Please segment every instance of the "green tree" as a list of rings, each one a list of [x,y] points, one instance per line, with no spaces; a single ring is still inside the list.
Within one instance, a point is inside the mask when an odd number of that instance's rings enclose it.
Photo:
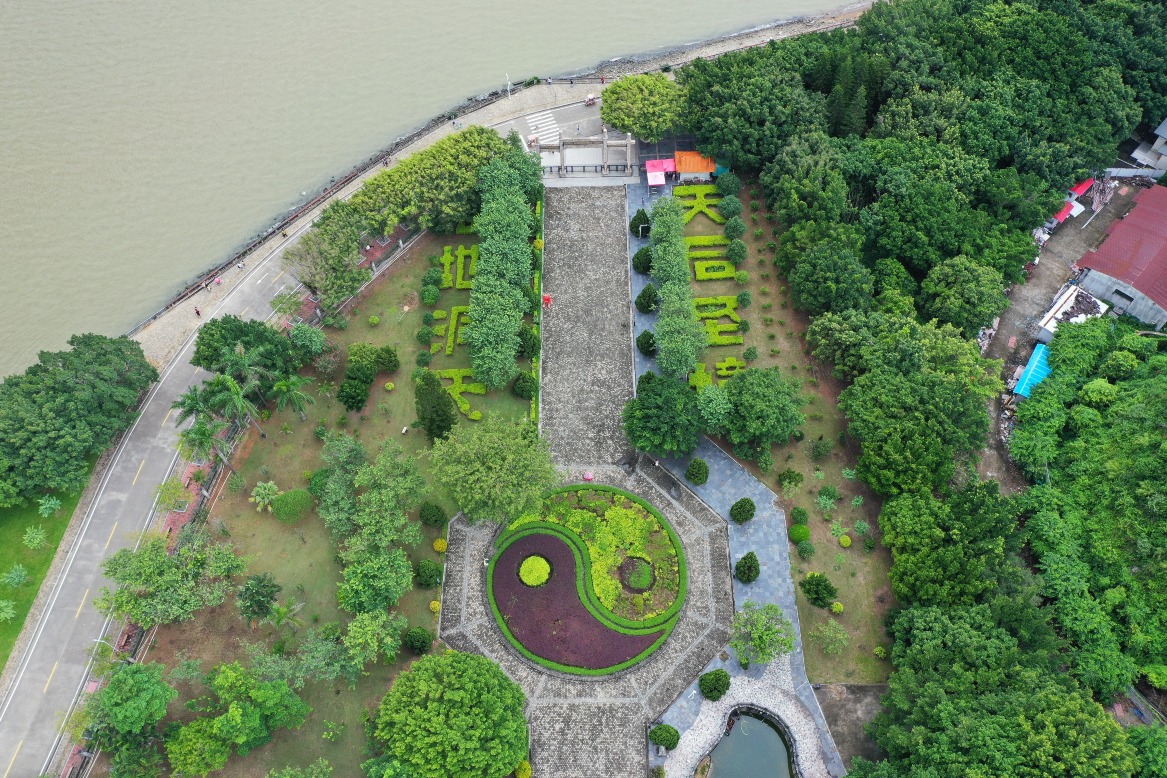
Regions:
[[[728,646],[734,650],[743,666],[747,667],[753,663],[768,663],[778,656],[790,653],[794,647],[794,627],[777,605],[770,603],[760,605],[747,599],[741,609],[734,614]]]
[[[466,341],[471,353],[471,366],[475,379],[491,389],[502,388],[512,379],[517,371],[516,359],[521,343],[517,334],[529,305],[527,299],[519,289],[502,279],[480,273],[474,281],[469,308],[470,324],[466,331]]]
[[[624,77],[608,86],[602,94],[601,109],[601,118],[604,122],[645,142],[654,143],[660,140],[679,124],[683,93],[679,86],[661,73],[650,73]]]
[[[271,614],[273,606],[282,587],[277,583],[271,573],[249,575],[244,583],[236,591],[236,601],[241,614],[249,625],[265,619]]]
[[[191,363],[215,374],[230,376],[240,385],[254,384],[247,391],[255,398],[265,397],[270,391],[275,377],[295,372],[302,365],[300,352],[283,332],[261,321],[227,315],[206,321],[199,330]]]
[[[1008,301],[1004,294],[1002,277],[999,271],[983,266],[964,256],[958,256],[934,266],[921,283],[920,304],[922,315],[955,325],[968,337],[974,337],[981,328],[991,323],[992,319],[1006,307]]]
[[[457,425],[447,438],[435,441],[431,457],[437,479],[470,520],[504,521],[535,509],[540,503],[543,493],[559,482],[559,477],[551,461],[548,444],[540,438],[534,426],[525,421],[511,421],[489,413],[480,423]]]
[[[402,634],[407,626],[407,619],[399,614],[391,614],[386,611],[372,611],[357,614],[349,624],[342,641],[349,652],[354,664],[362,666],[381,657],[389,663],[395,660],[401,645]]]
[[[766,164],[759,178],[768,205],[788,228],[806,220],[826,225],[838,222],[846,209],[848,192],[847,184],[839,168],[840,156],[834,143],[821,131],[792,137],[777,156]]]
[[[442,386],[439,378],[431,370],[423,370],[417,377],[415,384],[415,410],[427,437],[432,442],[439,438],[443,438],[450,432],[457,420],[457,409],[453,399],[447,390]]]
[[[647,372],[638,379],[636,396],[626,402],[623,412],[624,431],[630,442],[639,450],[658,456],[682,456],[691,453],[697,445],[702,423],[696,394],[685,384],[677,380]]]
[[[405,552],[399,548],[386,549],[372,549],[354,559],[344,568],[343,579],[338,589],[337,598],[341,608],[355,614],[386,609],[397,604],[401,596],[413,587],[413,568]]]
[[[849,645],[850,636],[846,629],[837,621],[829,619],[810,630],[807,634],[808,640],[819,647],[823,654],[830,656],[841,655]]]
[[[102,564],[103,574],[117,586],[113,591],[104,586],[93,603],[105,613],[127,618],[147,629],[155,625],[190,620],[201,608],[217,606],[223,602],[230,587],[229,579],[244,569],[249,559],[236,556],[230,544],[212,542],[205,529],[186,528],[181,532],[174,554],[167,553],[167,538],[162,535],[146,535],[136,549],[120,549]]]
[[[295,374],[291,374],[273,384],[271,393],[276,402],[277,410],[281,411],[288,405],[299,415],[302,421],[306,419],[305,407],[315,404],[315,398],[306,392],[304,388],[311,385],[312,379]]]
[[[813,246],[797,263],[789,275],[791,290],[798,305],[814,315],[830,311],[837,312],[850,309],[865,310],[870,306],[874,287],[871,273],[861,263],[856,253],[843,244],[830,240],[826,240]]]
[[[228,429],[228,424],[223,420],[204,415],[199,415],[191,426],[179,433],[179,445],[181,453],[192,461],[199,462],[204,461],[214,453],[220,457],[224,463],[230,467],[223,449],[226,442],[222,439],[221,434]]]
[[[1137,726],[1127,730],[1130,741],[1137,753],[1140,764],[1140,770],[1135,774],[1137,778],[1156,778],[1167,774],[1167,727],[1159,726]]]
[[[751,459],[761,457],[772,444],[785,442],[806,419],[799,409],[807,402],[800,393],[798,383],[783,377],[780,368],[751,368],[738,371],[723,386],[733,409],[725,424],[727,434],[737,454]]]
[[[100,747],[118,749],[134,737],[156,727],[165,715],[168,703],[177,696],[177,691],[163,680],[165,666],[157,662],[138,664],[115,664],[110,672],[108,683],[86,699],[82,716],[85,727],[93,733],[94,740]]]
[[[206,718],[197,718],[188,724],[182,726],[166,742],[167,756],[173,771],[178,775],[191,776],[205,776],[213,771],[223,769],[231,755],[231,744],[217,737],[214,720]]]
[[[451,775],[501,778],[511,773],[527,753],[528,733],[523,711],[525,699],[520,687],[510,680],[494,662],[476,655],[450,651],[443,654],[424,656],[398,676],[379,707],[372,730],[373,747],[382,754],[398,761],[417,778],[444,778]],[[459,748],[448,748],[447,737],[450,732],[458,732]]]

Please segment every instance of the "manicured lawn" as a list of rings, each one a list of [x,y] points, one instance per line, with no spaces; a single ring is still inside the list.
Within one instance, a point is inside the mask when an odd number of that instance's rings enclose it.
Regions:
[[[799,594],[799,613],[803,635],[828,618],[837,620],[851,633],[851,645],[841,656],[827,657],[808,641],[804,646],[808,676],[812,682],[879,683],[887,680],[891,664],[872,655],[873,647],[888,644],[881,618],[893,602],[887,578],[891,554],[879,544],[873,553],[863,550],[863,539],[851,531],[853,545],[845,550],[831,534],[831,520],[836,520],[850,530],[860,518],[868,523],[872,534],[878,536],[877,516],[882,502],[859,481],[846,478],[842,471],[855,467],[858,445],[842,435],[845,421],[835,405],[843,385],[831,375],[830,368],[809,356],[805,342],[807,315],[794,309],[786,280],[773,263],[774,222],[770,222],[757,184],[746,184],[740,192],[749,255],[739,269],[749,272],[748,282],[739,285],[733,278],[693,281],[694,297],[736,296],[741,290],[750,290],[752,303],[736,312],[750,324],[741,345],[710,346],[704,357],[710,373],[729,358],[743,359],[746,348],[755,347],[759,355],[752,367],[779,367],[785,375],[800,379],[808,403],[805,407],[804,440],[773,448],[774,468],[765,474],[752,462],[744,463],[752,473],[778,492],[789,521],[790,511],[796,506],[809,510],[811,537],[817,551],[810,560],[801,560],[791,544],[790,551],[796,583],[810,571],[824,572],[836,586],[846,611],[838,617],[811,605]],[[841,495],[829,521],[814,505],[819,488],[833,484]],[[725,234],[723,226],[698,213],[686,227],[685,236]],[[781,495],[777,475],[788,468],[800,473],[804,479],[800,487]],[[810,448],[819,440],[831,443],[829,452],[815,459]]]
[[[309,473],[321,467],[322,443],[313,432],[318,425],[347,432],[361,440],[372,457],[383,440],[394,439],[416,458],[422,475],[432,484],[427,442],[421,430],[409,428],[416,417],[411,373],[416,354],[424,349],[415,337],[427,308],[419,305],[417,291],[430,256],[440,255],[443,245],[468,243],[474,236],[425,236],[358,300],[347,331],[327,330],[329,339],[345,349],[349,343],[363,341],[396,347],[402,364],[397,372],[378,376],[365,408],[348,414],[333,395],[343,373],[343,363],[333,382],[321,381],[310,392],[318,401],[307,409],[307,421],[288,409],[261,423],[267,438],[252,430],[236,451],[235,464],[248,486],[237,494],[224,489],[210,513],[209,523],[212,533],[236,545],[239,553],[254,556],[246,573],[272,572],[283,588],[279,599],[304,603],[300,632],[330,622],[347,622],[348,615],[337,608],[336,587],[341,572],[329,534],[314,512],[294,526],[283,525],[267,513],[257,513],[246,498],[257,481],[274,480],[281,490],[305,487]],[[343,682],[308,684],[301,694],[313,710],[301,731],[277,731],[270,743],[243,757],[232,757],[225,772],[247,778],[262,778],[270,769],[307,764],[319,757],[328,758],[338,776],[358,776],[366,742],[363,716],[378,704],[396,675],[414,659],[404,648],[396,663],[370,665],[354,691]],[[202,612],[191,622],[161,628],[148,659],[173,664],[184,658],[200,658],[205,672],[221,661],[245,660],[244,642],[272,644],[277,634],[268,624],[247,628],[231,598],[223,606]],[[413,625],[436,631],[436,618],[430,611],[429,602],[440,599],[440,589],[414,589],[404,596],[396,609]],[[529,414],[530,404],[505,390],[483,396],[467,395],[474,410],[517,416]],[[423,542],[409,552],[411,560],[442,560],[431,545],[445,530],[422,526]],[[431,367],[436,370],[470,366],[464,344],[450,356],[436,353]],[[445,290],[436,308],[446,310],[469,301],[467,290]],[[180,720],[192,716],[180,704],[198,691],[181,685],[182,697],[171,706],[171,714]],[[439,490],[426,496],[452,514],[454,507]],[[333,740],[323,738],[331,723],[344,730]],[[372,328],[367,322],[369,315],[378,315],[382,322]],[[386,381],[395,385],[391,391],[384,389]],[[459,423],[475,423],[461,416]]]
[[[17,563],[25,567],[29,576],[28,581],[16,589],[0,583],[0,600],[12,600],[16,614],[14,619],[0,624],[0,668],[6,663],[70,520],[82,493],[72,495],[57,495],[62,504],[60,510],[50,518],[40,518],[36,501],[26,506],[0,510],[0,574],[7,572]],[[22,543],[27,527],[39,525],[46,530],[46,539],[43,547],[34,550],[28,548]]]

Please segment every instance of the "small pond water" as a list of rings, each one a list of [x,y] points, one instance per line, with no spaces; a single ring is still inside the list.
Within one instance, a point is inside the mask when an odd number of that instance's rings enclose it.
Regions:
[[[742,713],[729,734],[722,738],[711,754],[712,767],[709,778],[790,778],[792,774],[789,752],[781,732],[768,721],[750,714]]]

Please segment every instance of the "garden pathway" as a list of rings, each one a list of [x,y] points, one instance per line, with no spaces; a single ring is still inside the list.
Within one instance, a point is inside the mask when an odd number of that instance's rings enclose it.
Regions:
[[[751,704],[771,711],[784,721],[790,734],[796,739],[795,749],[805,777],[845,775],[845,769],[806,673],[787,541],[785,516],[775,494],[719,447],[703,436],[693,456],[706,460],[711,474],[706,484],[695,487],[682,479],[689,459],[659,459],[659,465],[703,503],[722,517],[727,526],[732,563],[753,550],[760,560],[761,576],[749,585],[733,580],[734,601],[739,605],[750,599],[760,603],[777,603],[794,626],[797,640],[791,656],[767,666],[755,665],[745,672],[734,657],[726,663],[716,659],[707,668],[724,667],[736,678],[750,679],[731,686],[734,704]],[[715,745],[730,708],[722,701],[716,704],[702,699],[694,679],[691,689],[678,698],[660,718],[682,732],[681,745],[665,759],[653,758],[652,764],[665,764],[670,774],[690,776],[700,757]],[[629,185],[626,216],[629,220],[639,207],[650,211],[654,198],[644,185]],[[743,497],[753,498],[757,509],[754,519],[741,526],[729,520],[731,504]],[[656,317],[633,310],[635,333],[654,327]],[[636,352],[637,375],[655,368],[655,361]],[[636,294],[648,281],[646,276],[632,272],[631,287]],[[630,240],[630,254],[648,241]],[[691,729],[693,737],[684,736]]]

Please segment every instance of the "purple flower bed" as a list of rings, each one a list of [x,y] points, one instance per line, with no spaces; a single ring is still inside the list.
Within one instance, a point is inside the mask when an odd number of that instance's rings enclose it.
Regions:
[[[629,635],[613,630],[596,619],[581,602],[576,587],[576,563],[570,547],[560,538],[546,534],[533,534],[514,541],[501,554],[495,564],[492,583],[495,602],[513,636],[532,653],[549,661],[568,666],[594,670],[604,669],[634,658],[649,648],[661,636],[662,631],[644,635]],[[518,574],[520,563],[531,554],[543,556],[551,565],[552,571],[548,582],[534,589],[522,583]]]

